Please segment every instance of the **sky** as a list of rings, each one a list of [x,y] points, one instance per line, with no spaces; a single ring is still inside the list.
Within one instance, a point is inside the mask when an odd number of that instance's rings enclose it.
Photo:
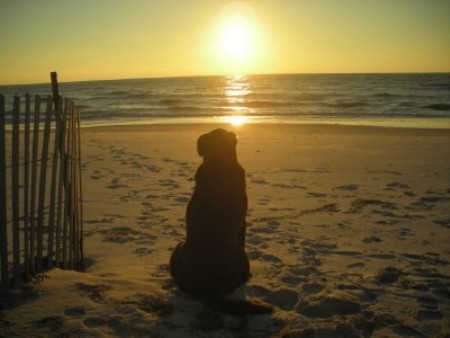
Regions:
[[[205,0],[0,0],[0,84],[39,83],[48,82],[50,71],[57,71],[61,81],[234,74],[313,73],[425,72],[450,72],[450,0],[255,0],[241,1]]]

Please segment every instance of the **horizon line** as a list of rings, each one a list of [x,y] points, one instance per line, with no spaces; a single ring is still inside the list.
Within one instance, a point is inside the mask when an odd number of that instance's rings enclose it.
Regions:
[[[122,81],[133,80],[160,79],[192,78],[209,77],[222,77],[245,76],[268,76],[291,75],[353,75],[351,74],[357,75],[378,74],[382,75],[417,74],[450,74],[450,71],[400,71],[398,72],[315,72],[271,73],[238,74],[226,74],[204,75],[184,75],[162,76],[151,76],[141,77],[125,78],[103,79],[80,80],[68,81],[57,81],[60,83],[68,83],[91,82]],[[48,82],[31,82],[25,83],[0,83],[0,86],[10,86],[33,85],[43,85],[48,84]],[[50,83],[50,72],[49,73],[49,81]]]

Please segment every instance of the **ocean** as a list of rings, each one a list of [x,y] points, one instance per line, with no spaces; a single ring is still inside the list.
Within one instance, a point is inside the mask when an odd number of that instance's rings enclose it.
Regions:
[[[423,73],[417,74],[303,74],[184,77],[71,82],[59,83],[59,89],[62,96],[72,98],[80,109],[82,126],[155,123],[258,122],[285,123],[328,123],[395,126],[404,127],[431,127],[450,128],[450,73]],[[6,121],[10,123],[13,95],[20,95],[24,101],[25,93],[45,96],[51,94],[51,84],[0,86],[0,93],[6,97],[7,107]]]

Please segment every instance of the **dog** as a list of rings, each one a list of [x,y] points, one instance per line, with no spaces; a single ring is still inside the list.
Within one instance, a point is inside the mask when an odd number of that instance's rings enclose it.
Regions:
[[[230,300],[223,297],[246,283],[250,276],[250,263],[245,251],[245,242],[247,202],[245,171],[238,162],[236,152],[237,139],[234,133],[220,128],[200,136],[197,142],[197,152],[204,160],[197,170],[195,176],[195,188],[186,210],[186,239],[176,246],[170,258],[170,271],[174,281],[182,291],[196,296],[206,301],[210,306],[219,311],[238,314],[247,313],[261,313],[270,312],[271,308],[263,304],[247,301]]]

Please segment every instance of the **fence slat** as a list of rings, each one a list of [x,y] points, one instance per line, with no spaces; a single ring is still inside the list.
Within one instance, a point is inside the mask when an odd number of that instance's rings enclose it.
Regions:
[[[79,193],[78,189],[79,185],[78,178],[78,145],[76,125],[77,121],[76,112],[76,108],[73,104],[72,112],[73,116],[72,130],[73,136],[73,148],[72,152],[73,164],[73,184],[74,188],[73,201],[74,225],[73,223],[74,241],[74,268],[79,270],[80,260],[80,243],[79,232],[80,234],[79,205],[78,203],[79,199]]]
[[[68,155],[69,143],[70,137],[69,139],[70,132],[68,132],[69,126],[69,122],[70,118],[67,116],[70,112],[69,108],[69,100],[66,99],[65,106],[66,111],[65,132],[64,138],[65,142],[64,152],[65,154],[64,167],[63,171],[64,173],[63,177],[64,197],[63,227],[63,238],[62,242],[63,246],[62,251],[63,255],[62,260],[62,264],[64,268],[68,268],[68,256],[70,232],[68,230],[69,217],[70,191],[70,184],[69,180],[70,176],[69,170],[70,166],[70,160]]]
[[[25,114],[24,141],[24,194],[23,198],[24,204],[24,237],[24,275],[25,279],[29,278],[30,271],[30,267],[29,238],[29,222],[30,218],[29,211],[29,183],[30,151],[29,147],[30,139],[30,127],[31,99],[29,94],[27,92],[26,97]]]
[[[65,153],[66,141],[65,143],[67,112],[67,100],[64,106],[64,110],[62,107],[63,100],[60,100],[61,107],[61,111],[57,112],[57,117],[60,121],[60,143],[59,147],[60,165],[58,184],[58,190],[57,213],[55,243],[55,261],[56,266],[61,267],[62,263],[61,246],[62,232],[63,226],[62,226],[64,214],[63,212],[64,210],[63,204],[65,200],[64,197],[64,171],[66,166],[65,164],[66,158]]]
[[[38,157],[39,134],[40,116],[41,100],[40,96],[36,96],[35,101],[34,121],[33,126],[33,138],[32,161],[31,190],[30,213],[30,227],[29,231],[30,241],[30,270],[33,275],[35,272],[35,251],[36,229],[36,199],[37,185]]]
[[[73,205],[74,203],[74,193],[75,189],[74,178],[74,171],[73,146],[74,142],[73,141],[73,104],[74,103],[70,102],[70,107],[69,111],[70,115],[69,120],[69,129],[68,134],[69,138],[68,147],[68,157],[70,162],[69,167],[69,189],[70,195],[68,207],[69,213],[69,247],[68,268],[73,270],[74,264],[74,255],[75,241],[74,216],[75,218]]]
[[[0,95],[0,248],[1,270],[1,275],[2,293],[7,292],[9,288],[8,257],[8,249],[7,226],[7,215],[6,170],[5,131],[5,100],[3,95]]]
[[[47,99],[47,103],[45,123],[42,148],[41,166],[39,194],[38,211],[37,238],[37,242],[36,267],[38,271],[42,271],[43,247],[43,238],[44,222],[46,179],[48,156],[49,139],[50,133],[52,113],[52,98],[49,96]]]
[[[47,264],[47,268],[50,269],[53,267],[54,243],[55,233],[55,212],[57,208],[56,201],[56,182],[57,184],[58,167],[61,168],[61,164],[58,165],[58,161],[60,150],[59,148],[60,144],[61,122],[59,117],[56,115],[60,115],[59,107],[60,107],[59,101],[60,100],[56,99],[55,104],[55,133],[53,153],[52,178],[51,176],[51,190],[49,210],[48,235],[48,242],[47,255],[48,259]]]
[[[79,197],[77,201],[77,205],[79,208],[79,242],[80,258],[79,256],[80,262],[79,268],[82,272],[84,269],[84,245],[83,240],[84,228],[83,221],[84,223],[83,206],[83,199],[82,178],[82,174],[81,151],[81,133],[80,116],[80,112],[78,108],[76,110],[77,121],[76,119],[77,125],[77,146],[78,151],[77,155],[78,163],[78,173],[77,171],[79,186],[78,184]]]
[[[20,112],[20,98],[15,95],[14,100],[12,119],[12,168],[11,172],[12,176],[12,212],[13,234],[13,269],[14,283],[16,286],[20,284],[20,225],[19,218],[20,220],[19,205],[19,134]]]

